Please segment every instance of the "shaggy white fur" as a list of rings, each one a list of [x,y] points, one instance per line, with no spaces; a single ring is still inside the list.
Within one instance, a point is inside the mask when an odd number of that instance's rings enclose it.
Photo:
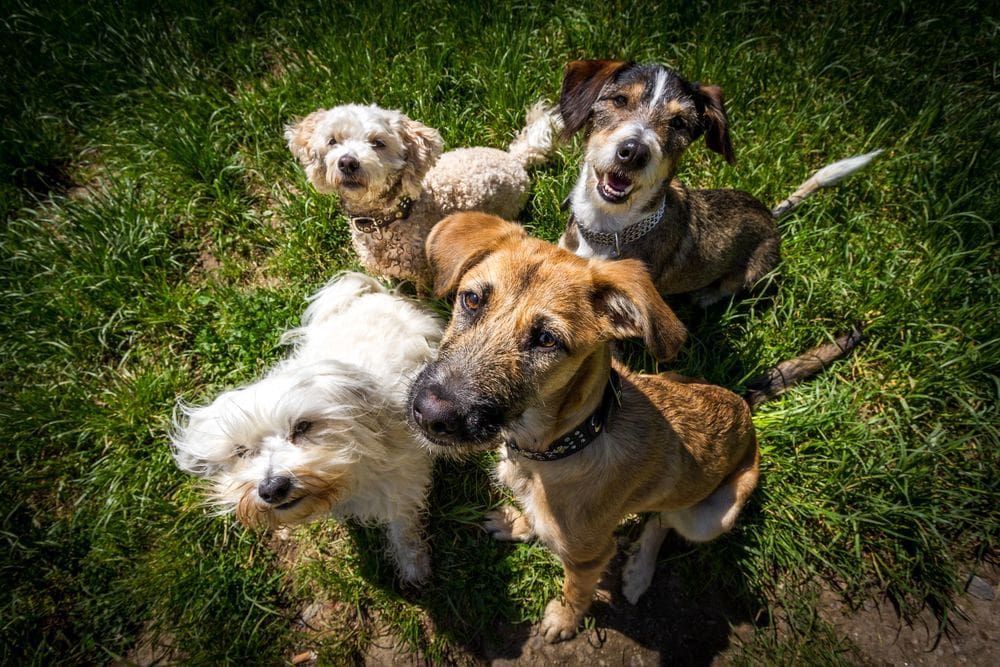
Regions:
[[[539,102],[528,111],[526,125],[506,151],[484,147],[461,148],[442,154],[443,140],[438,132],[398,112],[371,105],[349,104],[315,112],[284,129],[289,148],[300,162],[310,182],[321,193],[337,193],[350,220],[353,245],[364,268],[381,277],[414,281],[421,289],[431,285],[430,270],[424,254],[424,241],[433,225],[450,213],[469,210],[485,211],[507,219],[514,219],[526,202],[531,184],[526,168],[546,160],[562,127],[558,112]]]
[[[209,481],[209,498],[222,512],[233,511],[244,525],[276,527],[330,516],[387,524],[391,554],[405,583],[419,584],[430,575],[430,559],[420,528],[431,478],[432,458],[407,428],[405,416],[406,388],[411,375],[435,356],[443,323],[410,301],[389,292],[371,277],[345,273],[314,294],[300,326],[284,336],[293,347],[290,356],[257,382],[222,394],[210,404],[199,408],[180,404],[172,436],[172,451],[179,468]]]

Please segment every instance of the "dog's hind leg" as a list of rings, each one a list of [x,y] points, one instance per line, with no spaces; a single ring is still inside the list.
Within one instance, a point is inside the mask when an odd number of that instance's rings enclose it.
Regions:
[[[431,566],[429,548],[423,536],[422,523],[418,514],[409,514],[394,519],[388,523],[387,532],[390,553],[397,567],[401,579],[404,583],[415,586],[421,586],[431,575]]]
[[[666,536],[670,530],[671,525],[662,519],[659,513],[652,516],[646,521],[642,534],[633,545],[633,549],[623,570],[622,579],[622,591],[629,603],[634,605],[645,592],[651,583],[654,575],[658,553]]]
[[[759,451],[755,441],[744,456],[742,464],[726,478],[712,494],[693,506],[681,510],[661,512],[661,518],[685,538],[693,542],[707,542],[732,529],[739,514],[756,485],[759,474]]]
[[[721,277],[716,284],[710,286],[694,292],[692,296],[696,303],[703,308],[711,305],[725,298],[752,290],[758,281],[773,269],[780,260],[780,240],[776,237],[770,237],[760,242],[747,259],[739,268]]]

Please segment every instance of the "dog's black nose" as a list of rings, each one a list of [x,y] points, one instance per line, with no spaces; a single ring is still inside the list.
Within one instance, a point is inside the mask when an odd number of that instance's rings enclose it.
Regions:
[[[616,155],[618,162],[623,166],[639,169],[643,168],[648,162],[650,155],[648,147],[641,142],[635,139],[628,139],[617,146]]]
[[[287,498],[292,487],[292,481],[290,477],[284,476],[268,476],[259,483],[257,490],[258,496],[265,502],[269,504],[278,504],[282,502]]]
[[[413,417],[418,426],[428,434],[434,436],[454,435],[458,429],[461,422],[461,416],[455,404],[451,401],[441,396],[442,392],[439,388],[432,386],[422,387],[414,398],[412,406]]]
[[[360,164],[356,157],[349,155],[342,155],[338,161],[338,169],[346,175],[351,175],[359,168]]]

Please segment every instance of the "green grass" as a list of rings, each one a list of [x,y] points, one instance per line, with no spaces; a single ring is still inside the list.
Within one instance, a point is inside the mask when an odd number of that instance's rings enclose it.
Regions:
[[[299,553],[289,566],[267,537],[205,512],[197,483],[174,468],[166,445],[169,420],[177,398],[199,401],[258,374],[280,357],[279,333],[297,319],[306,295],[336,271],[356,267],[337,201],[313,192],[283,145],[282,124],[323,105],[371,101],[398,108],[441,130],[447,145],[506,145],[537,97],[556,98],[565,61],[582,56],[664,61],[694,79],[723,86],[739,163],[731,167],[699,144],[687,154],[680,176],[694,186],[743,188],[773,205],[825,162],[880,147],[888,151],[866,173],[812,199],[783,222],[783,261],[767,296],[702,311],[678,306],[693,335],[674,368],[738,389],[755,373],[861,320],[868,340],[852,358],[761,409],[756,418],[763,448],[762,481],[736,532],[709,545],[665,549],[658,577],[674,570],[694,597],[709,584],[767,617],[789,618],[784,634],[763,623],[737,661],[803,662],[857,660],[847,639],[835,636],[805,601],[820,583],[837,588],[848,606],[884,593],[908,615],[928,603],[946,623],[963,574],[979,559],[995,556],[1000,524],[998,405],[1000,130],[1000,16],[971,3],[743,3],[477,3],[457,12],[441,1],[345,3],[321,9],[299,2],[170,3],[141,10],[111,4],[13,1],[0,19],[5,60],[0,76],[0,232],[1,431],[6,435],[0,489],[8,500],[0,534],[0,658],[4,663],[109,662],[151,639],[166,639],[190,662],[278,663],[311,646],[328,662],[358,660],[385,627],[432,660],[466,660],[500,629],[536,621],[561,580],[558,562],[538,545],[495,545],[477,526],[481,513],[504,499],[489,481],[490,456],[440,464],[432,500],[433,582],[419,595],[396,589],[376,530],[321,524],[295,530]],[[521,218],[535,234],[554,241],[565,222],[558,205],[573,183],[580,152],[578,140],[534,172],[533,195]],[[317,600],[328,604],[330,633],[305,636],[293,623],[303,608]]]

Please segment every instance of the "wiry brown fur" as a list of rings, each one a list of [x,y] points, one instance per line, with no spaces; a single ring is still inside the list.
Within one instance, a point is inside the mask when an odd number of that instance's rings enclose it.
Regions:
[[[410,391],[410,420],[437,446],[494,446],[512,442],[519,450],[548,451],[557,437],[572,430],[599,406],[613,366],[622,378],[621,402],[592,444],[567,458],[542,463],[505,450],[497,469],[497,478],[511,489],[521,508],[505,507],[489,516],[486,527],[498,538],[522,540],[536,537],[561,558],[565,574],[562,597],[549,603],[540,629],[547,642],[571,637],[589,606],[598,579],[614,552],[613,530],[627,514],[657,511],[657,519],[692,540],[708,540],[730,529],[758,478],[758,451],[748,406],[740,397],[722,388],[670,374],[635,375],[612,359],[610,344],[615,339],[640,335],[659,359],[674,357],[687,332],[658,295],[640,262],[587,260],[527,235],[520,227],[482,214],[458,214],[442,220],[428,239],[427,252],[438,278],[435,283],[439,293],[458,292],[452,320],[442,342],[439,357],[421,372]]]

